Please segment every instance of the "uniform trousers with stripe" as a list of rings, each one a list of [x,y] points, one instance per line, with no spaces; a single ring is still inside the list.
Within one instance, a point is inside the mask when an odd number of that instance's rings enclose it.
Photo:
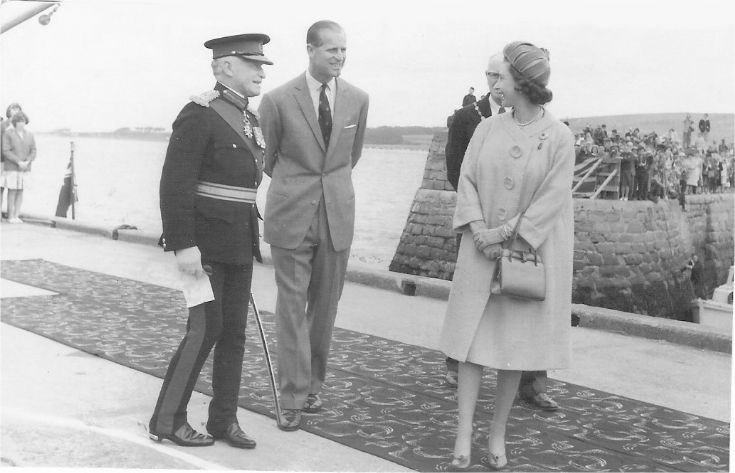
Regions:
[[[237,421],[236,415],[243,360],[246,324],[252,274],[252,265],[233,265],[203,260],[203,265],[212,267],[210,278],[215,299],[189,309],[186,333],[169,365],[149,427],[151,432],[161,434],[173,433],[187,421],[187,406],[203,365],[214,346],[212,382],[213,396],[209,406],[207,429],[210,433],[221,433],[233,422]]]
[[[278,365],[278,376],[281,406],[285,409],[302,409],[308,394],[319,394],[326,376],[326,370],[337,306],[342,292],[350,249],[335,251],[329,231],[326,210],[322,199],[304,239],[296,249],[286,249],[272,246],[271,250],[278,292],[276,306]]]

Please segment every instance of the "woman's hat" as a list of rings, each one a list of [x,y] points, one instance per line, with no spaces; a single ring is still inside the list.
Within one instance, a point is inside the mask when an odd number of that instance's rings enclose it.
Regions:
[[[549,55],[547,51],[527,42],[519,41],[515,41],[510,43],[504,47],[503,54],[506,60],[526,79],[537,83],[543,86],[547,85],[549,80],[550,74]]]

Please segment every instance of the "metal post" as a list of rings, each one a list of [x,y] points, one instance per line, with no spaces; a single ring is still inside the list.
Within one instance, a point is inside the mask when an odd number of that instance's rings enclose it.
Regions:
[[[252,305],[255,316],[256,322],[262,343],[271,386],[274,399],[274,403],[277,423],[281,426],[281,412],[277,386],[271,358],[263,325],[252,292],[250,294],[250,301]]]
[[[72,214],[72,220],[76,219],[75,218],[75,211],[76,189],[75,166],[74,161],[74,157],[75,145],[74,141],[70,141],[70,162],[71,172],[70,189],[69,191],[71,195],[70,198]]]

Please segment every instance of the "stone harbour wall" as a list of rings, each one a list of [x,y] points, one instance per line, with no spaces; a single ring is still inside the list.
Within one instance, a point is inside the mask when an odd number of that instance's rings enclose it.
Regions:
[[[688,271],[682,271],[693,252],[697,253],[704,264],[704,285],[708,295],[725,279],[733,258],[735,193],[687,195],[686,209],[682,210],[677,201],[663,199],[659,202],[575,199],[575,228],[573,302],[636,313],[683,320],[689,318],[690,302],[694,295]],[[456,259],[456,236],[450,227],[457,196],[446,179],[444,147],[447,138],[445,134],[435,136],[428,154],[422,186],[416,193],[395,255],[389,267],[390,271],[451,280]]]
[[[447,135],[444,133],[435,135],[430,146],[421,187],[416,192],[400,241],[393,259],[389,266],[390,271],[451,280],[456,260],[456,235],[452,229],[452,219],[456,202],[456,193],[446,177],[446,165],[444,149]]]

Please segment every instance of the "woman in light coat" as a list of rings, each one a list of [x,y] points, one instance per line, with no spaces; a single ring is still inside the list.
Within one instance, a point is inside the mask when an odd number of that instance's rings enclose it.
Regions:
[[[8,188],[8,223],[22,223],[19,214],[23,196],[23,192],[32,163],[36,156],[36,147],[34,137],[25,127],[28,121],[26,115],[22,112],[18,112],[9,119],[10,124],[3,133],[2,144],[3,167],[2,178],[2,187]]]
[[[542,105],[551,100],[551,92],[546,87],[550,73],[547,53],[530,43],[512,42],[503,49],[505,59],[496,88],[502,92],[504,107],[513,106],[513,112],[490,117],[477,126],[461,168],[453,226],[463,234],[441,338],[441,348],[447,355],[460,361],[458,393],[459,421],[452,463],[454,469],[467,469],[471,463],[472,423],[484,365],[498,370],[494,412],[488,442],[490,467],[501,468],[506,465],[505,434],[507,419],[517,391],[522,371],[566,368],[570,361],[570,328],[573,234],[573,204],[571,192],[574,162],[573,135],[563,123],[553,117]],[[546,288],[545,300],[540,302],[504,296],[491,289],[497,258],[502,252],[501,244],[509,238],[520,215],[525,210],[519,229],[519,243],[537,249],[545,265]]]

